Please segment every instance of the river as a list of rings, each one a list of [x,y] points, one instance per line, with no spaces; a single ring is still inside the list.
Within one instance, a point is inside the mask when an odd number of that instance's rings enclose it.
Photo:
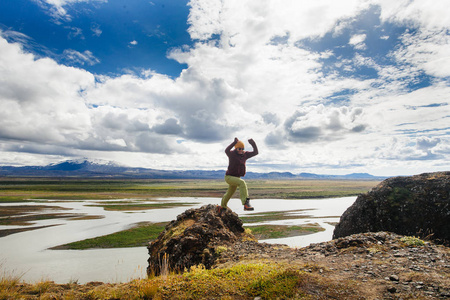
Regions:
[[[50,280],[59,283],[77,282],[81,284],[92,281],[111,282],[124,282],[137,278],[145,278],[148,255],[146,247],[107,249],[77,250],[49,250],[49,248],[72,242],[109,234],[129,228],[140,222],[161,222],[170,221],[189,208],[198,208],[207,204],[219,204],[221,199],[213,198],[184,198],[162,198],[163,201],[196,203],[188,207],[180,207],[134,211],[106,211],[101,207],[91,206],[99,200],[68,201],[50,200],[43,202],[37,202],[21,203],[16,205],[35,205],[58,206],[61,210],[52,209],[51,213],[77,213],[92,216],[104,216],[104,218],[84,220],[72,220],[68,218],[60,218],[34,221],[33,227],[39,226],[58,225],[40,229],[16,233],[0,238],[0,272],[4,275],[20,276],[23,281],[31,283],[44,280]],[[313,243],[331,240],[334,227],[331,223],[336,223],[343,212],[355,201],[356,197],[344,197],[341,198],[285,200],[279,199],[257,199],[251,201],[256,210],[252,212],[245,212],[237,199],[232,199],[229,204],[230,208],[240,216],[252,213],[275,211],[289,211],[302,217],[298,219],[273,221],[258,224],[298,225],[316,223],[323,227],[326,231],[301,236],[260,241],[262,242],[286,244],[292,247],[303,247]],[[0,230],[4,229],[23,228],[23,226],[0,226]],[[15,205],[10,203],[0,205],[8,206]],[[45,210],[41,214],[50,212]]]

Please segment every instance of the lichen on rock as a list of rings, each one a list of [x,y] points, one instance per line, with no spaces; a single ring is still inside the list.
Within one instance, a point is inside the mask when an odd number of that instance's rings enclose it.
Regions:
[[[170,222],[156,240],[149,243],[148,247],[149,255],[147,273],[155,275],[161,274],[163,266],[173,272],[181,272],[193,266],[201,264],[208,268],[212,266],[223,250],[239,241],[248,240],[256,240],[253,236],[244,230],[243,225],[237,214],[228,209],[219,210],[217,205],[206,205],[198,209],[190,209],[179,215],[176,220]]]
[[[450,172],[435,172],[406,177],[394,177],[385,180],[369,192],[358,196],[354,204],[345,211],[335,228],[333,236],[334,239],[358,233],[385,231],[394,232],[398,234],[427,238],[446,245],[450,244]]]

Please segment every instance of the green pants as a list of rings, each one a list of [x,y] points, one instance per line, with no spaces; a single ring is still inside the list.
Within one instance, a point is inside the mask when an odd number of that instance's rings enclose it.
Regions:
[[[240,194],[240,198],[242,202],[242,205],[244,205],[248,196],[248,191],[246,183],[243,179],[234,176],[226,175],[225,180],[229,185],[227,192],[225,194],[222,199],[221,204],[222,207],[227,207],[227,204],[230,199],[235,192],[238,186],[239,188]]]

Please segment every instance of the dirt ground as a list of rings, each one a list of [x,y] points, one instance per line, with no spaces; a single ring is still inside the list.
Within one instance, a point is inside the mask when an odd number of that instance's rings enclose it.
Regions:
[[[309,296],[301,299],[438,299],[450,299],[450,248],[426,242],[420,245],[413,245],[404,240],[404,237],[392,233],[381,232],[354,235],[323,243],[313,244],[304,248],[290,248],[284,245],[277,245],[247,241],[236,244],[222,253],[214,268],[227,268],[239,264],[260,262],[272,264],[289,265],[293,268],[310,275],[317,282],[323,281],[327,291],[315,286],[307,292]],[[136,292],[140,285],[149,283],[144,280],[126,283],[110,284],[95,282],[80,285],[76,283],[58,284],[47,282],[31,284],[0,280],[0,299],[153,299],[147,297]],[[330,296],[329,287],[344,287],[353,291],[352,295],[347,294],[343,297]]]
[[[235,245],[235,247],[223,255],[217,266],[221,268],[230,266],[238,261],[245,261],[266,260],[275,263],[285,263],[295,266],[302,266],[303,270],[324,278],[328,280],[353,286],[360,293],[353,299],[450,299],[450,248],[427,242],[423,245],[410,245],[402,240],[402,236],[391,233],[381,232],[375,233],[358,234],[322,243],[314,244],[304,248],[296,249],[281,245],[249,242]]]

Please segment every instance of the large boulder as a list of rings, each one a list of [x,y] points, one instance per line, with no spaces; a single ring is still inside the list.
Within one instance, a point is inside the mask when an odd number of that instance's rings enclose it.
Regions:
[[[237,214],[228,209],[219,210],[219,207],[215,205],[206,205],[198,209],[190,209],[179,215],[177,219],[168,224],[155,241],[149,243],[148,248],[149,254],[147,274],[158,275],[166,271],[177,272],[182,271],[196,265],[202,264],[207,268],[211,267],[219,256],[220,252],[238,242],[246,240],[254,240],[253,236],[245,232],[243,225]]]
[[[369,192],[358,196],[354,204],[344,212],[334,230],[333,239],[348,236],[352,234],[368,232],[388,231],[404,235],[411,235],[430,238],[437,242],[448,245],[450,241],[450,172],[437,172],[405,177],[394,177],[385,180]]]

